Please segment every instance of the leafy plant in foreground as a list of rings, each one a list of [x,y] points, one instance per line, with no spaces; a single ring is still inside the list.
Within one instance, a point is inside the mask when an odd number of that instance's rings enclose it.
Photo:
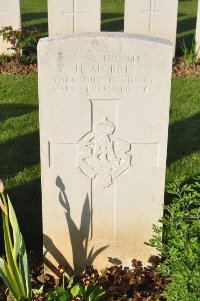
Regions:
[[[59,284],[54,287],[54,289],[45,293],[43,286],[38,289],[33,289],[33,293],[35,296],[34,301],[42,301],[44,300],[53,301],[99,301],[105,294],[105,292],[99,284],[97,284],[98,274],[97,270],[94,269],[93,266],[86,266],[86,270],[84,272],[81,276],[81,281],[75,284],[74,283],[74,279],[73,277],[66,279],[65,275],[66,267],[63,265],[59,265],[57,271],[59,278]]]
[[[36,63],[37,61],[37,44],[39,40],[40,36],[40,31],[36,29],[32,30],[27,30],[23,29],[15,30],[10,26],[8,27],[3,27],[0,31],[0,33],[5,41],[11,44],[11,47],[7,48],[14,51],[17,61],[26,64]]]
[[[163,294],[167,299],[169,301],[200,301],[200,178],[199,176],[193,184],[181,184],[180,180],[178,183],[168,185],[167,191],[174,196],[172,203],[166,206],[165,207],[165,215],[160,221],[164,228],[153,225],[154,234],[153,238],[147,244],[153,247],[156,247],[163,259],[163,260],[158,267],[158,271],[160,272],[170,280],[170,283]]]
[[[2,182],[0,180],[0,206],[2,210],[2,215],[4,235],[4,241],[5,247],[6,259],[0,257],[0,275],[8,288],[11,299],[19,301],[27,300],[31,300],[32,295],[30,278],[29,269],[26,250],[23,238],[19,228],[16,216],[12,205],[8,196],[6,197],[4,193],[4,187]]]
[[[96,272],[97,271],[92,268],[92,272],[90,276],[93,276],[89,278],[88,273],[84,272],[82,280],[83,280],[82,283],[78,283],[74,285],[73,284],[73,278],[70,278],[67,286],[65,289],[64,280],[62,287],[58,286],[56,286],[54,290],[52,292],[44,294],[44,299],[50,301],[60,301],[58,300],[67,301],[83,301],[81,300],[88,301],[99,301],[105,294],[105,293],[101,286],[97,285],[96,280]],[[65,269],[61,268],[63,272],[63,270]],[[59,275],[62,276],[64,275]]]
[[[89,301],[97,301],[101,299],[104,295],[105,293],[102,287],[96,285],[96,284],[92,283],[88,285],[84,285],[80,283],[77,283],[77,284],[73,286],[71,281],[70,281],[68,286],[65,288],[58,286],[56,286],[54,290],[51,292],[44,295],[45,300],[52,301],[61,301],[59,300],[66,301],[71,301],[69,300],[78,301],[82,301],[80,300]]]

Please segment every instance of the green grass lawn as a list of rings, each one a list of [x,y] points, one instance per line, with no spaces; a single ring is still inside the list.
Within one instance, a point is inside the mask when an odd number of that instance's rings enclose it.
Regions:
[[[41,203],[40,166],[39,145],[38,105],[37,86],[37,76],[0,76],[0,170],[0,176],[4,181],[7,187],[21,224],[25,239],[29,248],[36,248],[42,246]],[[194,79],[188,78],[174,78],[172,85],[168,155],[166,181],[174,181],[177,177],[184,176],[186,180],[191,180],[192,177],[200,173],[200,155],[199,151],[200,147],[200,78]],[[23,24],[24,27],[30,29],[36,26],[41,29],[43,37],[47,35],[47,9],[46,0],[22,0]],[[117,31],[123,31],[123,10],[124,2],[121,0],[103,0],[102,5],[102,30]],[[195,20],[197,0],[180,1],[179,8],[178,39],[185,38],[189,44],[195,31]]]
[[[185,176],[185,180],[189,180],[196,175],[200,173],[200,78],[193,79],[191,78],[174,78],[172,82],[171,104],[170,113],[169,138],[168,143],[168,154],[167,167],[166,182],[173,182],[177,177]]]
[[[187,46],[190,47],[193,39],[195,35],[196,27],[196,20],[197,10],[198,0],[189,0],[181,1],[179,0],[178,20],[177,29],[177,54],[181,54],[180,43],[184,40]]]
[[[38,113],[37,76],[0,76],[0,165],[0,178],[3,179],[7,188],[15,208],[27,242],[30,243],[30,247],[41,245],[41,235],[42,231],[41,224],[41,198],[40,171],[39,136]]]

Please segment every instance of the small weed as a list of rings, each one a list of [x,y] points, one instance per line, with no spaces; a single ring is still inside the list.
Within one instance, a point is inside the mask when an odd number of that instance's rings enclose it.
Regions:
[[[181,49],[182,49],[185,60],[185,63],[188,68],[190,67],[194,67],[197,63],[198,61],[196,48],[196,44],[195,39],[193,39],[191,47],[189,48],[186,44],[184,40],[181,43]]]

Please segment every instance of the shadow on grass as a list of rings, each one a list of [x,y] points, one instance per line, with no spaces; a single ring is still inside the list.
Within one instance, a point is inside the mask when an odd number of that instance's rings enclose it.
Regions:
[[[178,34],[190,31],[191,30],[196,30],[196,19],[194,16],[193,18],[189,18],[181,20],[178,21],[177,28],[177,34]]]
[[[34,30],[32,29],[36,28],[42,32],[41,37],[45,36],[44,35],[43,33],[47,33],[48,31],[48,22],[38,22],[38,20],[43,19],[47,19],[48,21],[48,13],[46,12],[35,12],[31,13],[23,13],[22,16],[22,24],[23,29],[30,30]],[[32,22],[35,24],[24,25],[23,23],[26,22]]]
[[[190,48],[191,48],[192,42],[194,38],[194,34],[190,33],[187,34],[187,32],[193,30],[195,31],[196,29],[196,18],[187,18],[189,19],[180,20],[178,21],[177,28],[177,34],[180,34],[186,32],[186,34],[185,35],[181,37],[177,37],[176,42],[176,56],[180,56],[183,55],[183,52],[181,48],[181,43],[184,41],[187,47]]]
[[[104,21],[106,21],[104,20],[108,21],[111,19],[122,18],[125,16],[121,13],[102,13],[101,16],[101,20]]]
[[[179,13],[178,12],[177,18],[181,18],[182,17],[187,16],[187,14]],[[179,1],[180,1],[181,0],[179,0]]]
[[[167,166],[178,160],[190,155],[194,153],[199,151],[200,147],[200,134],[199,136],[200,130],[200,112],[191,117],[174,123],[169,126],[168,148],[167,155]],[[173,196],[169,194],[165,191],[165,204],[169,204],[172,200]],[[185,180],[187,183],[191,183],[194,181],[194,177],[200,175],[200,173],[195,175],[193,177]]]
[[[20,172],[25,168],[29,168],[36,164],[40,162],[39,139],[39,131],[37,131],[32,133],[17,137],[0,144],[0,156],[1,178],[12,177],[16,176]]]
[[[35,28],[39,30],[40,30],[41,34],[41,38],[43,36],[47,36],[48,28],[48,22],[42,22],[44,23],[39,23],[36,25],[23,25],[23,29],[29,30],[33,30]]]
[[[40,177],[32,182],[17,186],[14,188],[9,190],[8,192],[11,199],[17,215],[22,233],[23,233],[24,239],[26,243],[27,249],[31,250],[31,249],[35,250],[42,249],[42,213],[41,190],[41,184]]]
[[[168,150],[168,153],[167,166],[180,159],[190,155],[200,150],[200,113],[197,113],[191,117],[174,123],[169,126]]]
[[[20,228],[24,238],[27,250],[31,250],[38,251],[42,254],[42,220],[41,189],[41,185],[40,178],[39,178],[29,183],[24,183],[6,191],[8,193],[16,213]],[[1,229],[0,234],[0,243],[1,241],[0,248],[1,252],[3,252],[2,245],[3,247],[3,234]],[[2,224],[0,219],[0,229]]]
[[[7,191],[15,209],[24,238],[26,243],[27,249],[42,249],[42,226],[41,203],[41,187],[40,178],[30,181],[32,182],[27,182],[17,186]],[[22,171],[31,167],[40,162],[39,139],[39,131],[18,137],[0,144],[0,177],[3,179],[8,177],[10,178],[18,176],[20,178]],[[12,110],[8,118],[11,116],[19,116],[21,112],[22,114],[27,113],[27,107],[31,110],[30,106],[19,106],[15,112],[14,107],[12,104]],[[2,236],[0,236],[0,240],[2,241]],[[33,105],[32,109],[34,109]]]
[[[31,113],[37,110],[38,110],[38,106],[34,105],[15,104],[0,104],[0,122],[2,122],[10,118],[18,117],[26,114]]]
[[[22,13],[22,22],[27,22],[41,19],[46,18],[48,18],[48,13],[46,12],[36,12],[34,13]]]
[[[124,15],[121,13],[102,13],[102,19],[101,30],[104,31],[123,31],[124,29]]]

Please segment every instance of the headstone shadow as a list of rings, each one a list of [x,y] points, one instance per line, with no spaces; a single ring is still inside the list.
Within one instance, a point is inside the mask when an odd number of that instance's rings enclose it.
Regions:
[[[1,169],[0,171],[0,175],[2,179],[6,178],[9,174],[9,177],[14,177],[26,167],[27,168],[32,167],[40,162],[39,147],[39,131],[37,131],[13,138],[7,141],[0,143],[0,165]]]
[[[200,147],[200,134],[199,136],[200,130],[200,113],[197,113],[189,118],[172,123],[169,127],[168,151],[167,166],[178,160],[190,155],[194,153],[199,151]]]
[[[124,29],[124,14],[120,13],[102,13],[102,16],[101,31],[123,31]]]
[[[46,265],[51,271],[55,273],[57,268],[45,257],[46,253],[49,252],[55,260],[59,263],[65,264],[67,268],[67,273],[72,276],[75,272],[82,273],[86,264],[92,264],[97,256],[104,250],[109,246],[107,245],[99,249],[94,252],[93,246],[89,251],[88,245],[90,234],[91,210],[89,202],[89,198],[87,194],[86,196],[82,211],[80,228],[78,228],[71,216],[71,212],[69,203],[67,195],[65,190],[65,186],[60,176],[58,176],[56,180],[56,186],[60,189],[59,196],[59,201],[62,206],[63,207],[69,232],[72,250],[73,256],[73,268],[72,266],[54,244],[52,240],[46,235],[44,235],[44,246],[47,251],[44,255]]]
[[[181,44],[184,41],[187,47],[191,48],[192,42],[194,38],[194,34],[190,32],[193,30],[195,34],[196,26],[196,18],[194,17],[191,18],[187,18],[182,20],[178,20],[177,27],[177,35],[180,34],[183,36],[179,37],[177,36],[176,42],[177,44],[176,54],[178,55],[182,55]]]
[[[187,32],[193,30],[197,29],[196,28],[196,18],[194,17],[190,18],[187,18],[182,20],[178,20],[177,27],[177,33],[182,33]]]
[[[43,19],[43,18],[47,18],[48,16],[47,12],[31,12],[27,13],[22,13],[22,21],[25,22],[36,20]]]
[[[38,106],[34,105],[18,104],[9,104],[5,103],[7,104],[0,104],[0,122],[2,122],[8,119],[16,117],[19,117],[23,115],[31,113],[38,110]]]

